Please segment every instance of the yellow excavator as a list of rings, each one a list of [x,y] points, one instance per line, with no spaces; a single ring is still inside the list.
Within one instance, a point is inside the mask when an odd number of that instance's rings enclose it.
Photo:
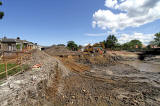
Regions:
[[[84,52],[85,54],[89,54],[96,53],[103,54],[105,51],[105,47],[104,43],[97,43],[92,46],[89,44],[85,47]]]
[[[84,52],[85,54],[92,53],[93,53],[93,45],[92,47],[89,43],[86,47],[85,45]]]

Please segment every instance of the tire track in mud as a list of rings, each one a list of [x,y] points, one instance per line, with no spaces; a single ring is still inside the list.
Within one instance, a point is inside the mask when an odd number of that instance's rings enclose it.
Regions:
[[[91,75],[88,75],[92,73],[89,72],[90,68],[90,67],[85,66],[82,64],[78,64],[72,61],[73,60],[64,59],[60,59],[67,68],[69,68],[71,72],[75,73],[84,78],[93,79],[99,81],[106,82],[111,84],[115,84],[117,82],[111,79],[104,78]]]

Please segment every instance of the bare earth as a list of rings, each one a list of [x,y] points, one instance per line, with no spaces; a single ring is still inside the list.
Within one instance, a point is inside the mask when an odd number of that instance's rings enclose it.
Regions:
[[[42,64],[42,68],[38,70],[27,70],[23,73],[16,76],[10,77],[9,80],[0,85],[0,105],[5,106],[13,106],[17,105],[24,106],[133,106],[160,106],[160,69],[157,64],[153,64],[144,62],[139,62],[137,65],[137,60],[135,60],[136,54],[129,55],[129,60],[125,61],[128,57],[120,55],[111,52],[104,56],[86,57],[64,58],[55,58],[43,52],[39,51],[34,51],[32,60],[28,63],[31,67],[36,63]],[[145,69],[144,65],[148,66],[148,63],[150,68]]]

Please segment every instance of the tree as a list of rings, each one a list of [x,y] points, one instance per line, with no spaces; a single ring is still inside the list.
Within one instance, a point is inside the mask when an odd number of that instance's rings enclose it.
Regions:
[[[116,43],[115,48],[115,50],[121,50],[122,49],[122,45],[120,43]]]
[[[0,11],[0,19],[2,19],[4,15],[4,13]],[[2,2],[0,2],[0,7],[2,4]]]
[[[72,41],[68,41],[67,44],[68,49],[73,51],[77,51],[78,49],[78,45],[74,43],[76,42]]]
[[[129,43],[131,48],[136,49],[138,45],[139,50],[141,47],[142,49],[142,42],[138,40],[131,40]]]
[[[130,50],[141,49],[142,47],[142,42],[138,40],[131,40],[131,41],[123,44],[122,47],[124,50]]]
[[[158,33],[157,33],[153,36],[155,36],[154,41],[154,43],[158,46],[160,46],[160,32]]]
[[[122,46],[122,49],[125,50],[129,50],[130,48],[129,42],[126,43],[125,42]]]
[[[17,44],[16,47],[19,51],[21,47],[21,45],[19,44]]]
[[[110,48],[111,49],[115,48],[115,44],[116,45],[118,41],[116,37],[114,35],[110,35],[107,37],[106,44],[106,48]]]

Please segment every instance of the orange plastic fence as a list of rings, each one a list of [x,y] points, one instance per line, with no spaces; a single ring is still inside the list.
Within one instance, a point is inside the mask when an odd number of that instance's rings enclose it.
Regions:
[[[5,71],[0,73],[1,76],[2,74],[6,73],[6,78],[8,78],[8,72],[13,70],[14,69],[18,67],[23,65],[21,64],[25,63],[24,62],[26,58],[27,58],[31,59],[32,55],[31,53],[20,52],[15,53],[17,54],[18,53],[17,57],[15,59],[5,60],[5,58],[3,58],[5,54],[5,52],[3,53],[2,62],[0,64],[4,64],[5,66]],[[16,63],[17,65],[9,69],[7,69],[8,62],[9,63]],[[21,71],[22,71],[22,67],[21,66]],[[21,55],[18,54],[20,53]]]

